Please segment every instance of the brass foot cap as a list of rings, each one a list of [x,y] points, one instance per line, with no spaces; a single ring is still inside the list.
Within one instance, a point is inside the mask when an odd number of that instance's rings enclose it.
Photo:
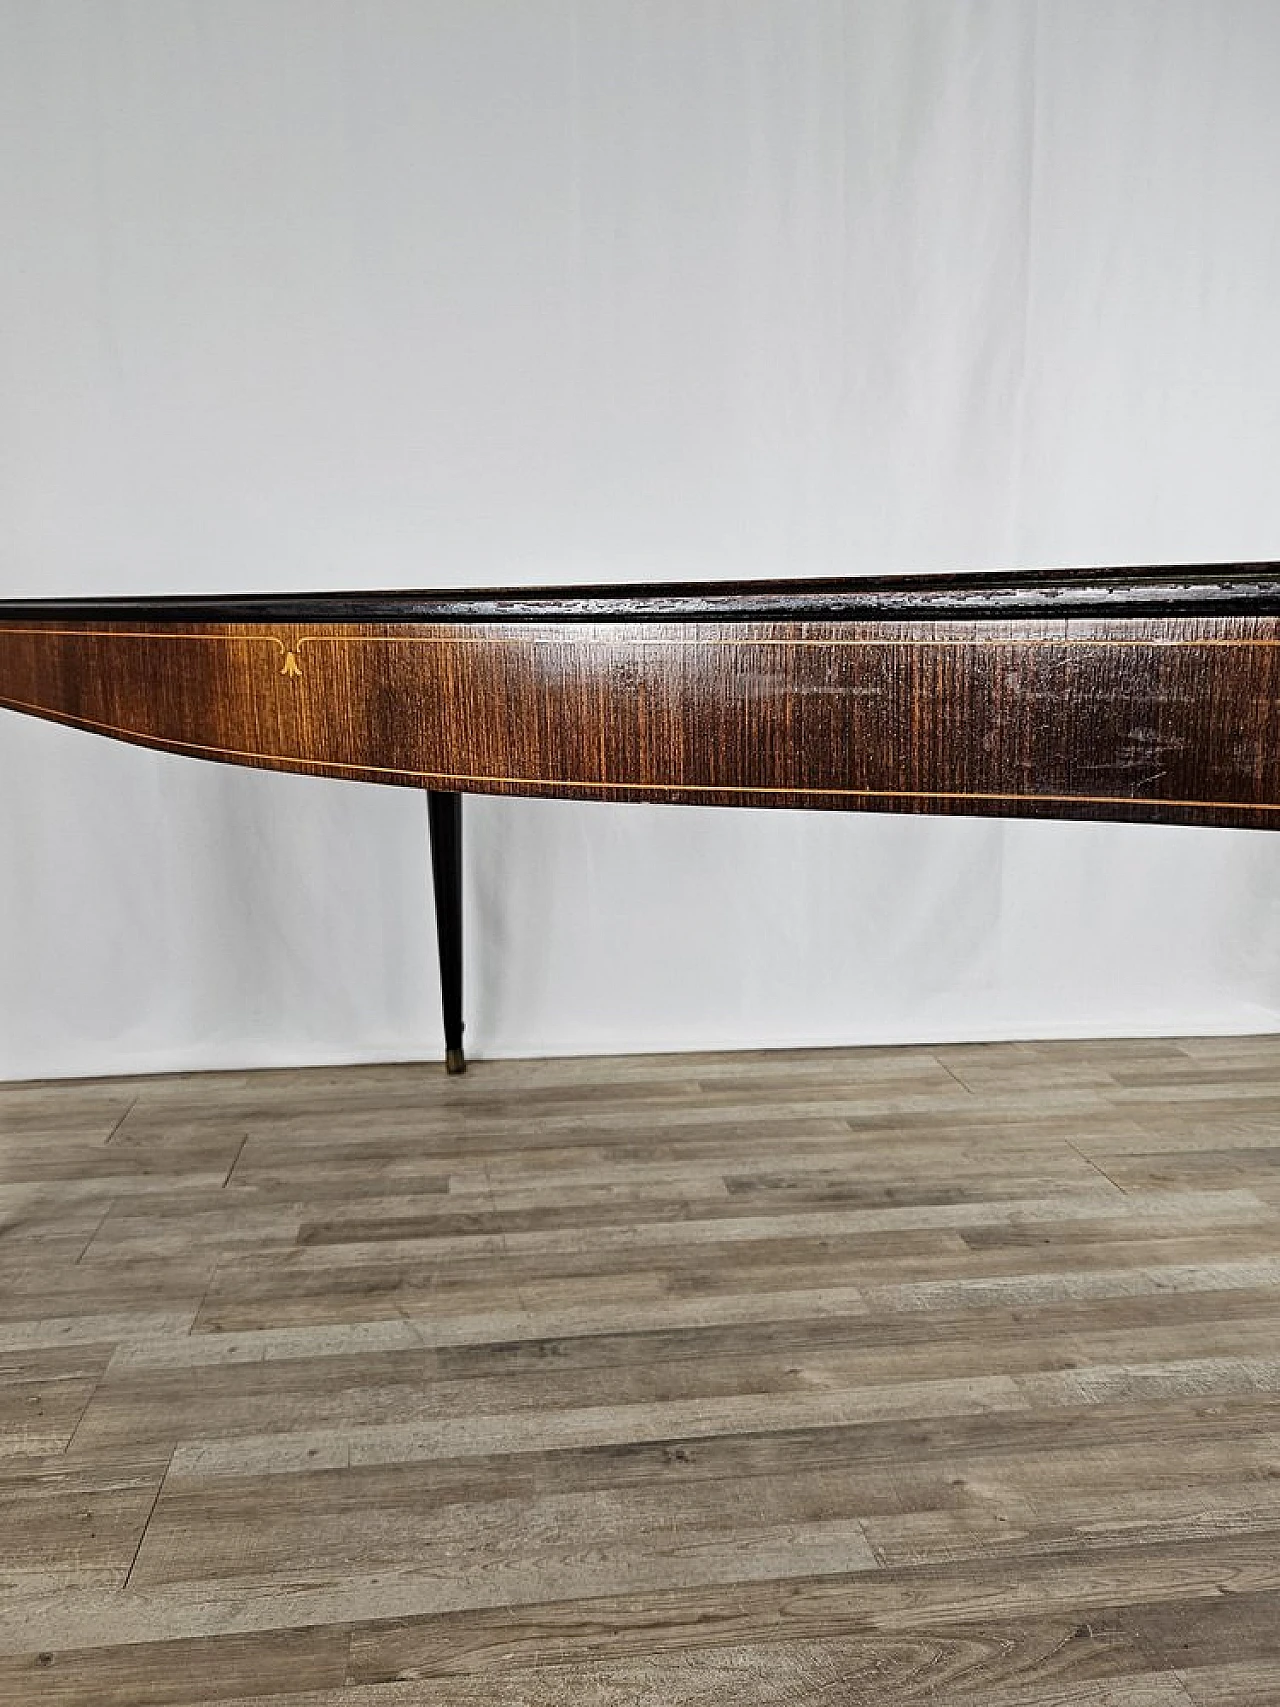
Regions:
[[[466,1062],[463,1050],[460,1046],[459,1048],[447,1050],[445,1061],[447,1073],[451,1075],[463,1074],[466,1070]]]

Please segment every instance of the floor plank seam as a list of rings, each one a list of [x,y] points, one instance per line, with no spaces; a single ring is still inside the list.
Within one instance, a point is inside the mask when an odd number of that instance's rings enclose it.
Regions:
[[[121,1588],[122,1592],[130,1590],[135,1569],[166,1483],[173,1460],[173,1454],[171,1450],[152,1500]]]
[[[113,1126],[104,1141],[104,1147],[111,1144],[114,1139],[128,1120],[138,1105],[140,1098],[135,1096]]]
[[[250,1133],[245,1133],[241,1140],[220,1187],[224,1191],[228,1188],[236,1168],[239,1163],[250,1137]]]
[[[944,1060],[934,1054],[933,1058],[955,1083],[966,1095],[971,1096],[975,1094],[971,1086]]]
[[[110,1198],[101,1216],[90,1233],[88,1239],[75,1260],[77,1266],[81,1264],[110,1216],[115,1205],[118,1200]]]
[[[1071,1139],[1067,1138],[1065,1142],[1067,1147],[1089,1167],[1099,1174],[1123,1197],[1131,1195],[1126,1188],[1113,1178],[1101,1164],[1087,1154]]]

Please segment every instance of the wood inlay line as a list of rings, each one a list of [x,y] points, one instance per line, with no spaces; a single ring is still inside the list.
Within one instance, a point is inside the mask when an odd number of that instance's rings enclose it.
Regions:
[[[64,629],[45,627],[20,627],[0,622],[0,635],[20,635],[30,637],[165,640],[264,643],[274,644],[283,654],[288,650],[284,641],[274,634],[255,633],[197,632],[170,633],[163,631],[138,631],[84,628]]]
[[[779,796],[876,800],[881,799],[959,802],[1067,804],[1280,813],[1280,803],[1220,801],[1155,797],[1044,793],[937,791],[725,784],[701,782],[664,782],[468,774],[453,772],[436,772],[243,749],[191,742],[175,737],[150,734],[99,721],[56,712],[1,696],[0,706],[32,713],[67,726],[124,738],[134,744],[234,760],[261,760],[264,764],[402,777],[446,789],[488,788],[557,788],[586,791],[688,793],[746,796]]]
[[[313,644],[410,645],[450,645],[611,646],[662,648],[674,646],[705,647],[942,649],[983,648],[1109,648],[1113,649],[1280,648],[1280,637],[1214,636],[1165,637],[968,635],[963,633],[945,637],[847,636],[788,637],[635,633],[622,624],[601,624],[624,630],[618,639],[593,634],[576,624],[569,633],[550,635],[524,631],[506,632],[493,628],[481,633],[451,632],[428,635],[394,635],[327,634],[299,636],[291,646],[274,634],[180,632],[16,627],[0,623],[0,635],[14,634],[32,637],[119,639],[180,641],[269,642],[285,653]],[[709,618],[708,626],[725,626]],[[550,618],[545,626],[558,626]]]

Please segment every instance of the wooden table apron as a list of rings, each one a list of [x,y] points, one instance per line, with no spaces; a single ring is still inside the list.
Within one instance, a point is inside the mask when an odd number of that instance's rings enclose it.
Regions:
[[[0,704],[107,735],[205,759],[430,789],[695,804],[976,813],[1271,827],[1280,808],[1280,621],[1272,617],[943,623],[498,623],[302,625],[282,630],[253,624],[0,623]]]
[[[907,582],[738,584],[730,589],[578,589],[544,593],[0,604],[0,705],[131,742],[216,761],[420,788],[429,791],[450,1063],[461,1070],[460,794],[474,792],[603,800],[1119,820],[1258,828],[1280,827],[1280,573],[1260,569],[976,578]]]

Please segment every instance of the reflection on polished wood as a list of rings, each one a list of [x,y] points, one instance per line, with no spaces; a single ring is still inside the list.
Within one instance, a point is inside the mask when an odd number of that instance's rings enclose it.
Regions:
[[[1280,1047],[1275,1039],[1085,1043],[493,1064],[471,1084],[403,1066],[0,1087],[0,1701],[9,1706],[566,1707],[946,1702],[949,1707],[1271,1707],[1280,1696],[1280,1143]]]

